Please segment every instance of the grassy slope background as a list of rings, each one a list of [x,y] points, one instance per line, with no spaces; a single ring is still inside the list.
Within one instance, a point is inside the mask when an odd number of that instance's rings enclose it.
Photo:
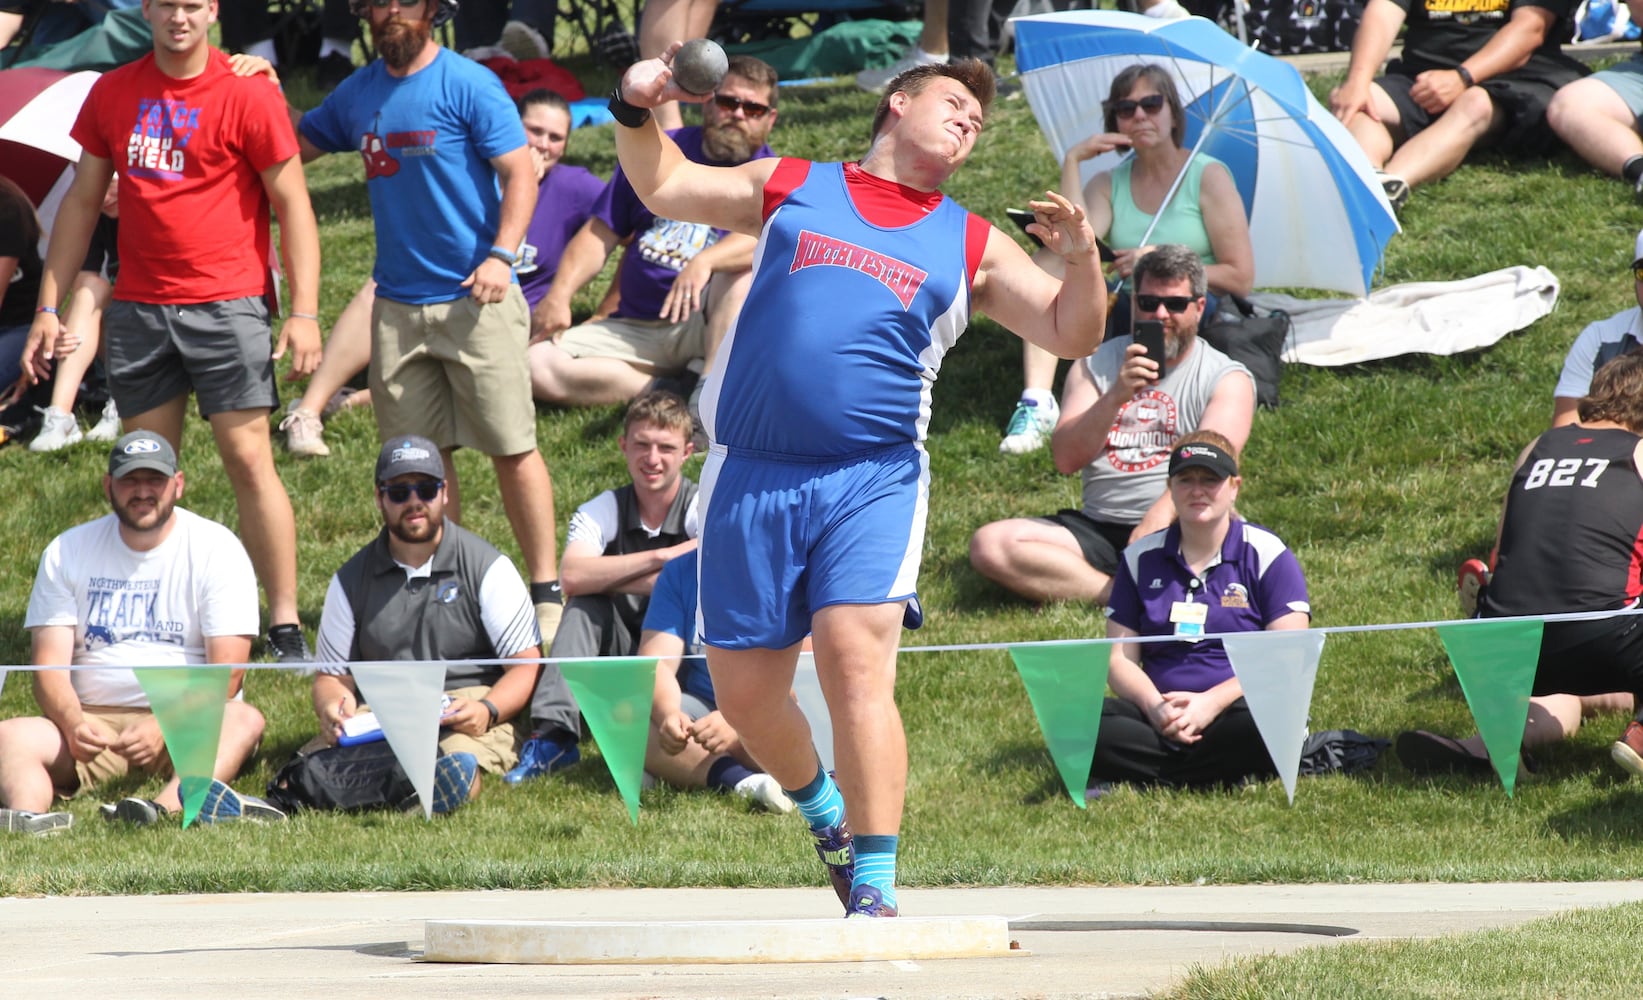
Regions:
[[[910,885],[1355,880],[1627,878],[1643,870],[1639,795],[1607,762],[1606,747],[1624,720],[1600,718],[1574,741],[1541,753],[1542,770],[1509,800],[1496,784],[1411,779],[1390,756],[1365,778],[1304,780],[1291,807],[1276,781],[1233,793],[1118,792],[1083,812],[1066,800],[1005,653],[904,655],[898,685],[913,758],[901,874]],[[1489,350],[1457,358],[1419,357],[1336,370],[1288,369],[1282,409],[1259,413],[1246,455],[1242,510],[1286,538],[1307,571],[1320,626],[1453,617],[1453,567],[1491,542],[1498,498],[1515,452],[1549,420],[1551,391],[1565,348],[1580,327],[1632,303],[1627,266],[1641,213],[1628,189],[1567,158],[1514,162],[1486,158],[1413,197],[1379,283],[1458,278],[1516,264],[1547,265],[1563,283],[1556,313]],[[735,800],[661,790],[646,793],[638,826],[631,826],[596,753],[564,777],[511,789],[495,782],[475,805],[438,824],[400,816],[305,816],[278,827],[130,830],[100,824],[92,797],[73,801],[77,828],[56,839],[0,838],[0,892],[10,894],[628,885],[821,885],[797,820],[750,814]],[[1082,606],[1030,607],[978,579],[965,560],[968,534],[985,520],[1076,505],[1077,479],[1056,475],[1046,453],[1007,459],[995,447],[1019,387],[1018,341],[982,317],[949,357],[937,387],[930,445],[934,482],[921,588],[930,621],[907,645],[1099,636],[1100,610]],[[1312,708],[1313,728],[1348,727],[1383,736],[1417,725],[1459,734],[1471,721],[1435,634],[1400,632],[1332,638],[1322,661]],[[37,554],[56,532],[106,511],[98,483],[106,456],[90,445],[50,455],[0,450],[0,476],[10,496],[0,555],[0,662],[26,662],[29,644],[21,626]],[[369,413],[346,413],[328,428],[331,459],[277,458],[298,515],[301,610],[314,627],[329,574],[376,530],[369,480],[377,442]],[[975,156],[948,188],[961,203],[994,220],[1055,181],[1056,168],[1023,99],[1000,101]],[[313,164],[308,175],[325,247],[324,319],[329,323],[370,270],[373,231],[356,158],[338,156]],[[538,439],[553,471],[561,526],[577,505],[624,474],[613,444],[620,411],[540,412]],[[873,99],[844,84],[784,91],[775,145],[783,153],[822,159],[860,156]],[[262,751],[237,786],[256,791],[314,730],[305,678],[259,670],[248,689],[270,721]],[[234,525],[236,509],[203,423],[193,422],[184,449],[189,508]],[[486,461],[462,455],[467,524],[517,557]],[[568,158],[607,176],[614,162],[611,130],[578,131]],[[26,674],[12,674],[0,696],[0,716],[33,712]],[[288,88],[299,102],[316,98],[296,79]],[[134,783],[98,793],[103,799],[142,790]]]

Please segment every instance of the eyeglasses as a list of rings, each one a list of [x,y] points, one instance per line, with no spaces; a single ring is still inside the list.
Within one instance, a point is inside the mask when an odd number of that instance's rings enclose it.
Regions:
[[[1158,113],[1165,106],[1165,97],[1160,94],[1151,94],[1138,99],[1124,99],[1106,102],[1106,107],[1119,119],[1127,119],[1134,116],[1138,109],[1146,111],[1149,115]]]
[[[424,503],[432,502],[439,494],[445,484],[442,479],[423,479],[416,482],[379,486],[379,493],[392,503],[397,505],[407,503],[413,493]]]
[[[771,106],[741,99],[728,95],[715,93],[713,97],[714,104],[722,111],[732,113],[740,109],[749,120],[760,120],[771,110]]]
[[[371,6],[380,9],[384,9],[396,4],[400,9],[407,9],[419,7],[424,0],[369,0]]]
[[[1182,314],[1196,299],[1191,296],[1162,296],[1142,294],[1137,294],[1134,299],[1137,309],[1143,313],[1155,313],[1161,304],[1172,315]]]

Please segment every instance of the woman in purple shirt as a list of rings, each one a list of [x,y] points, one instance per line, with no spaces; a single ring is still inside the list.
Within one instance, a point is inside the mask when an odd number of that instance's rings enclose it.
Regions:
[[[1195,787],[1232,784],[1276,774],[1221,642],[1195,637],[1229,632],[1307,628],[1311,620],[1307,589],[1297,560],[1276,535],[1237,516],[1234,509],[1241,483],[1232,444],[1214,431],[1200,431],[1182,437],[1171,451],[1168,485],[1178,523],[1139,539],[1126,549],[1111,593],[1107,637],[1176,635],[1182,642],[1118,642],[1112,646],[1108,682],[1117,697],[1105,699],[1091,776],[1091,785],[1120,781]]]

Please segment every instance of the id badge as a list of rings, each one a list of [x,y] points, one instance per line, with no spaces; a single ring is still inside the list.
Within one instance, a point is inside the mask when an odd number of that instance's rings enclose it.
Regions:
[[[1208,604],[1199,604],[1188,601],[1179,601],[1172,604],[1170,620],[1174,625],[1174,635],[1183,638],[1196,638],[1204,635],[1208,608]]]

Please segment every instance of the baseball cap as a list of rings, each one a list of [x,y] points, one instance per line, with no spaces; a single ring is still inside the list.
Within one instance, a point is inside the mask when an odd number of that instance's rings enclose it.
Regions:
[[[376,466],[375,479],[378,484],[409,474],[420,474],[437,479],[443,479],[445,474],[443,461],[438,446],[424,437],[413,435],[401,435],[389,439],[382,447]]]
[[[1199,441],[1176,446],[1171,453],[1168,474],[1171,478],[1186,469],[1195,467],[1205,469],[1222,479],[1238,475],[1236,460],[1225,451],[1210,443]]]
[[[178,470],[177,458],[174,450],[165,438],[150,431],[138,430],[123,435],[115,442],[109,458],[108,474],[116,480],[139,470],[153,470],[168,476],[174,476]]]
[[[1639,231],[1634,246],[1634,257],[1633,268],[1643,264],[1643,231]]]

